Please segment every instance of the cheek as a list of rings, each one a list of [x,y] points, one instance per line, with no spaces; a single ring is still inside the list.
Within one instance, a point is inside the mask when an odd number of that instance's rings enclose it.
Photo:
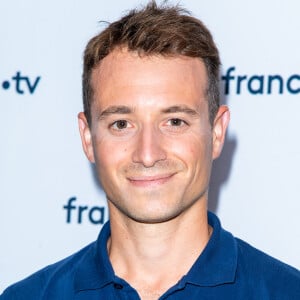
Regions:
[[[196,136],[188,137],[183,139],[179,141],[180,140],[173,141],[170,145],[169,149],[172,153],[174,155],[189,164],[192,163],[196,163],[210,158],[212,154],[212,143],[210,137],[204,136]]]
[[[94,148],[96,164],[97,168],[101,170],[98,171],[102,171],[101,169],[108,171],[109,170],[112,172],[118,168],[118,166],[128,160],[128,148],[126,143],[115,143],[110,140],[103,138],[98,138],[95,143]]]
[[[212,143],[207,139],[203,139],[200,138],[196,139],[190,139],[181,147],[176,150],[178,150],[177,154],[179,159],[185,164],[187,172],[185,175],[187,179],[190,183],[189,187],[197,190],[205,184],[206,185],[210,176],[210,173],[212,161]]]

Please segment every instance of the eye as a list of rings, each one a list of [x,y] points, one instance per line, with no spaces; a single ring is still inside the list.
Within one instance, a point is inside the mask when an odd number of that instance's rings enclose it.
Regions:
[[[173,126],[178,127],[186,125],[186,122],[181,119],[177,118],[173,118],[173,119],[168,120],[167,124]]]
[[[111,126],[113,129],[120,130],[125,129],[129,127],[128,125],[129,125],[127,121],[125,120],[118,120],[114,122]]]
[[[177,134],[184,133],[189,127],[189,123],[183,119],[179,118],[172,118],[165,120],[163,124],[162,123],[162,128],[166,133]]]

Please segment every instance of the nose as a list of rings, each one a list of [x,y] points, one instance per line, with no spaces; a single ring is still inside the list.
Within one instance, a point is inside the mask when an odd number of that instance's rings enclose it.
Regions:
[[[133,162],[142,164],[146,167],[150,167],[154,166],[156,162],[167,159],[167,156],[163,146],[163,138],[161,134],[158,129],[153,128],[153,126],[149,125],[142,128],[138,134],[136,141],[135,147],[132,158]]]

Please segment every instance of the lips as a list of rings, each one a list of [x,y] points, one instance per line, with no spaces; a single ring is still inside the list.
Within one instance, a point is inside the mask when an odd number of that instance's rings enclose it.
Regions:
[[[169,181],[175,174],[176,173],[171,173],[173,174],[166,174],[150,176],[135,176],[129,177],[127,178],[130,183],[135,186],[140,187],[152,187],[161,185]]]

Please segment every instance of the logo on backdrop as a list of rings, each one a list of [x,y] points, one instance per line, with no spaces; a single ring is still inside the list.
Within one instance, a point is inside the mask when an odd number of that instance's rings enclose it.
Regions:
[[[2,81],[2,89],[5,90],[12,90],[18,94],[23,95],[29,94],[33,94],[37,91],[36,90],[39,85],[41,78],[41,76],[36,76],[38,77],[24,75],[21,71],[17,71],[10,79],[5,79],[7,80]]]
[[[228,68],[223,76],[221,76],[221,80],[224,84],[224,95],[233,94],[244,94],[249,93],[254,95],[287,94],[300,94],[300,74],[293,74],[289,76],[283,76],[279,74],[271,74],[265,75],[261,74],[245,75],[238,74],[238,72],[235,66],[233,66]]]
[[[244,94],[248,93],[254,95],[286,94],[300,94],[300,74],[293,74],[289,76],[283,76],[279,74],[255,74],[251,75],[239,74],[235,66],[231,66],[226,70],[224,75],[221,76],[221,80],[224,85],[224,95],[235,94]],[[42,76],[29,76],[24,74],[20,71],[17,71],[11,78],[2,81],[2,90],[12,90],[20,95],[31,94],[35,93],[39,85]]]
[[[81,205],[77,204],[77,199],[76,197],[72,197],[68,199],[67,204],[63,206],[63,208],[66,212],[66,223],[79,224],[81,224],[89,222],[96,225],[99,224],[104,224],[105,220],[105,207],[98,206],[94,206],[90,207],[86,205]]]

